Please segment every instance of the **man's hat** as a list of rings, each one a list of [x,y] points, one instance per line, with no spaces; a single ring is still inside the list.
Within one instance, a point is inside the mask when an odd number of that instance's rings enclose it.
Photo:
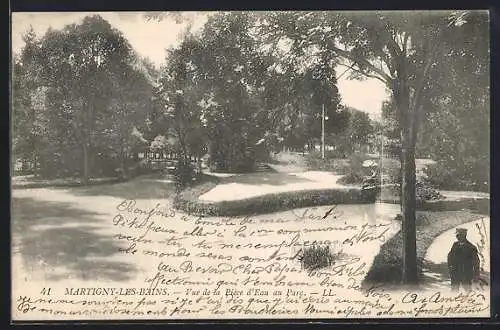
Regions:
[[[457,228],[456,230],[456,234],[460,234],[465,235],[467,234],[467,229],[463,228]]]

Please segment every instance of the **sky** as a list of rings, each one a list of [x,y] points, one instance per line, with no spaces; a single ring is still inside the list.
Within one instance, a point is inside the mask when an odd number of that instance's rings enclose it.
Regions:
[[[149,59],[158,66],[164,62],[166,48],[176,45],[179,41],[179,35],[187,28],[187,23],[176,23],[174,19],[168,18],[158,21],[153,20],[147,21],[141,12],[102,12],[96,13],[74,12],[66,12],[62,13],[12,13],[12,51],[18,53],[23,47],[22,36],[32,25],[38,36],[43,36],[49,27],[56,29],[62,29],[66,24],[78,23],[86,16],[90,14],[99,14],[114,27],[121,31],[138,53]],[[338,80],[338,87],[344,104],[366,112],[375,118],[380,115],[382,101],[388,97],[387,91],[381,82],[374,79],[368,79],[361,81],[347,79],[347,73]],[[193,22],[193,30],[200,29],[206,20],[206,15],[197,15]],[[336,71],[338,76],[344,72],[346,68],[338,67]]]

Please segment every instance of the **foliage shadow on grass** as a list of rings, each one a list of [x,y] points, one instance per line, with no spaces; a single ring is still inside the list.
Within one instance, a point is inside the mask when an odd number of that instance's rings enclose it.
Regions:
[[[98,217],[98,213],[72,207],[70,203],[48,202],[43,202],[30,198],[12,198],[12,217],[13,253],[20,253],[25,271],[44,271],[48,280],[55,280],[73,278],[84,280],[100,280],[123,281],[131,279],[137,270],[133,264],[115,261],[113,259],[121,246],[115,244],[111,237],[98,233],[99,228],[98,223],[102,222]],[[62,273],[51,273],[51,267],[62,269]]]

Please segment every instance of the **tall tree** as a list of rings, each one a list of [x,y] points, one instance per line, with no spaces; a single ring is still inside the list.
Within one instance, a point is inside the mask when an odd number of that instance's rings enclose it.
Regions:
[[[110,102],[106,108],[97,115],[97,134],[101,137],[99,145],[99,149],[101,153],[118,160],[121,176],[128,177],[128,164],[132,154],[138,152],[147,146],[147,141],[143,136],[142,131],[145,119],[147,114],[150,110],[152,101],[152,86],[153,82],[146,72],[147,68],[143,67],[142,61],[137,58],[133,63],[125,63],[117,70],[110,72],[111,84]]]
[[[273,49],[269,49],[268,60],[272,63],[269,76],[265,81],[263,87],[263,95],[264,101],[263,106],[268,113],[268,130],[277,132],[278,136],[282,139],[285,147],[302,148],[307,144],[310,150],[321,136],[321,123],[322,109],[324,105],[326,115],[329,119],[326,123],[326,130],[330,133],[338,132],[347,126],[346,121],[341,119],[345,116],[344,109],[341,105],[341,99],[338,89],[332,58],[326,57],[321,57],[305,63],[298,62],[291,59],[290,63],[280,63],[280,52],[276,53]]]
[[[178,151],[184,164],[188,164],[192,155],[201,157],[206,143],[204,138],[205,134],[205,130],[202,121],[200,103],[202,99],[204,91],[203,86],[201,86],[201,76],[195,64],[195,60],[200,56],[201,50],[201,42],[194,36],[187,33],[178,48],[173,48],[168,50],[167,59],[167,63],[161,75],[159,88],[157,94],[163,107],[161,120],[165,123],[163,134],[172,136],[177,141]]]
[[[98,15],[86,17],[80,25],[73,24],[65,26],[62,30],[49,30],[40,41],[40,50],[35,60],[41,68],[38,86],[42,88],[43,94],[44,113],[48,128],[44,134],[47,149],[42,150],[45,156],[43,162],[50,168],[56,169],[64,175],[80,174],[84,182],[88,182],[91,175],[102,169],[102,164],[95,164],[101,160],[103,152],[109,154],[108,146],[115,146],[122,159],[127,154],[126,147],[129,143],[125,141],[133,130],[133,125],[140,122],[136,115],[144,113],[152,86],[147,67],[138,65],[140,61],[123,35]],[[49,166],[52,161],[59,162],[54,166]],[[111,118],[115,120],[110,122],[106,120]]]
[[[448,49],[459,48],[454,41],[464,37],[460,34],[468,24],[466,15],[462,13],[448,12],[421,12],[417,13],[401,12],[378,12],[373,14],[320,12],[283,12],[268,14],[264,25],[269,34],[269,41],[276,45],[282,37],[292,41],[290,46],[292,54],[304,54],[308,48],[316,48],[320,54],[324,52],[332,52],[345,61],[339,62],[351,69],[353,78],[369,77],[379,80],[392,92],[392,96],[397,112],[402,148],[401,154],[403,177],[402,183],[403,249],[403,281],[409,284],[417,282],[416,242],[416,204],[415,149],[418,131],[426,99],[429,92],[431,73],[435,70],[439,70],[439,61]]]
[[[220,13],[209,18],[200,35],[188,37],[179,49],[174,52],[180,57],[172,71],[177,71],[173,80],[175,84],[182,84],[182,86],[165,89],[175,94],[179,91],[178,96],[168,98],[172,103],[174,99],[184,101],[171,106],[175,109],[186,108],[180,111],[184,116],[195,110],[195,105],[188,106],[185,102],[188,96],[193,99],[197,98],[200,124],[205,127],[211,163],[219,170],[242,171],[251,169],[255,145],[262,136],[265,130],[261,125],[259,90],[262,80],[266,74],[266,64],[256,50],[256,39],[251,30],[253,25],[252,16],[247,13]],[[180,122],[186,123],[193,120],[186,118]],[[196,42],[196,47],[192,46]]]
[[[425,156],[432,155],[433,159],[437,161],[436,171],[431,169],[433,183],[446,188],[477,189],[487,191],[489,187],[489,156],[490,152],[489,135],[490,98],[489,79],[489,40],[483,36],[488,34],[489,24],[483,15],[474,15],[470,13],[467,17],[468,24],[463,26],[462,37],[453,40],[454,44],[460,46],[453,49],[449,49],[440,63],[442,70],[432,72],[432,92],[427,101],[427,110],[426,115],[429,120],[423,123],[417,151]]]
[[[13,57],[13,69],[12,73],[13,85],[12,91],[13,97],[13,144],[12,146],[14,155],[13,160],[21,160],[24,171],[29,170],[36,170],[37,158],[37,151],[41,142],[41,135],[44,130],[42,116],[44,90],[40,88],[40,64],[36,60],[40,55],[40,42],[31,26],[23,37],[25,45],[19,54]]]
[[[346,155],[351,154],[356,151],[361,151],[362,147],[370,145],[370,139],[375,131],[372,121],[367,113],[350,107],[345,107],[342,113],[343,116],[337,116],[339,120],[345,121],[341,127],[331,132],[332,140],[332,144],[336,146],[336,150]]]

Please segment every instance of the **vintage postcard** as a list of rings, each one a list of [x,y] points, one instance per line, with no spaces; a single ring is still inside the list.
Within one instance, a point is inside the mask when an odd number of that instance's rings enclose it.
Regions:
[[[163,320],[463,318],[490,318],[490,55],[488,11],[354,11],[108,12],[12,12],[11,171],[12,320],[17,321],[89,320]]]

